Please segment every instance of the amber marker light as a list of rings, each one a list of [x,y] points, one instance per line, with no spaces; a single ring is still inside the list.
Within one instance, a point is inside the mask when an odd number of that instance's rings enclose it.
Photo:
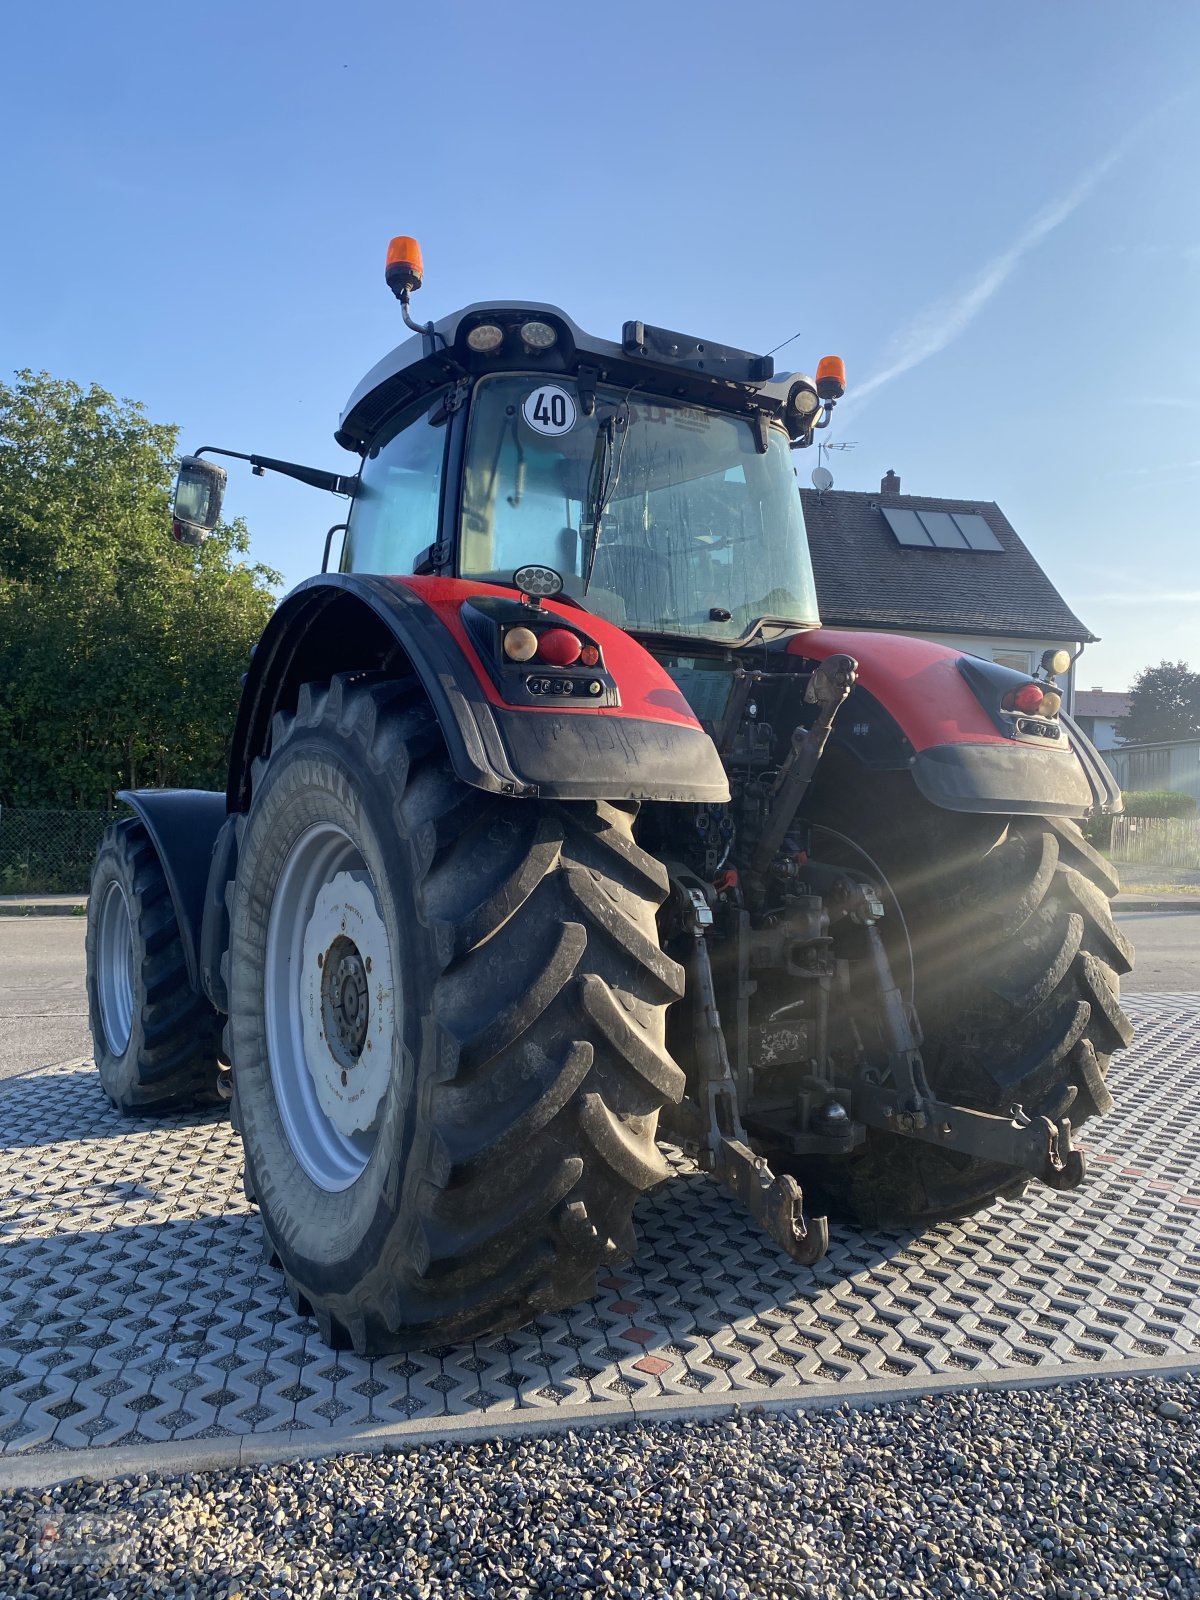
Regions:
[[[385,275],[389,287],[398,298],[416,291],[421,287],[423,280],[423,264],[420,246],[414,238],[407,236],[397,236],[390,241],[387,253]]]
[[[838,400],[844,395],[846,387],[846,377],[844,360],[836,356],[828,356],[821,359],[817,367],[816,386],[819,396],[824,400]]]
[[[1038,715],[1045,718],[1053,718],[1057,716],[1061,708],[1062,696],[1057,690],[1047,690],[1042,696],[1038,709]]]

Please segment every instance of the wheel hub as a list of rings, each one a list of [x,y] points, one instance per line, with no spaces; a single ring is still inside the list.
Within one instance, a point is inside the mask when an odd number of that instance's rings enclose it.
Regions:
[[[341,1135],[351,1136],[375,1129],[390,1075],[395,1006],[388,937],[366,872],[343,870],[318,890],[303,938],[299,992],[305,1064],[321,1110]]]
[[[366,1041],[370,1003],[367,971],[370,958],[364,958],[352,940],[339,934],[323,958],[318,955],[318,964],[322,970],[321,996],[323,1028],[331,1049],[348,1071],[359,1062]]]

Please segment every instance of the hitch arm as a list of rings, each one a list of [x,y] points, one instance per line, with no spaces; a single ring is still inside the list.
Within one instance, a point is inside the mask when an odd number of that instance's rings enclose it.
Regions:
[[[1044,1116],[1029,1117],[1020,1105],[1013,1106],[1008,1117],[954,1105],[935,1098],[930,1088],[907,1009],[895,984],[876,920],[879,902],[873,890],[862,888],[857,918],[864,926],[881,1007],[881,1019],[889,1056],[889,1082],[885,1083],[869,1068],[861,1074],[853,1094],[853,1114],[862,1122],[884,1130],[1028,1172],[1056,1190],[1078,1187],[1085,1175],[1083,1153],[1072,1146],[1070,1121],[1064,1117],[1057,1125]]]
[[[1083,1153],[1072,1145],[1070,1120],[1064,1117],[1056,1124],[1044,1116],[1029,1117],[1019,1105],[1013,1106],[1008,1117],[978,1111],[927,1098],[903,1107],[898,1104],[894,1086],[860,1082],[853,1097],[854,1115],[869,1125],[924,1142],[1025,1171],[1054,1189],[1078,1188],[1085,1176]]]
[[[789,1174],[774,1175],[765,1159],[753,1153],[740,1118],[736,1090],[715,997],[706,931],[712,922],[712,911],[701,888],[676,882],[687,930],[693,936],[689,973],[694,1000],[699,1086],[700,1162],[729,1190],[794,1261],[809,1266],[821,1258],[828,1248],[828,1223],[826,1217],[805,1217],[802,1189]]]

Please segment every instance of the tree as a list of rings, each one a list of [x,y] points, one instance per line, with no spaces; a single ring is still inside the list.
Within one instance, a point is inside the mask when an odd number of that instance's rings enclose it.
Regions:
[[[107,807],[118,787],[149,785],[224,787],[226,747],[248,655],[272,610],[279,574],[248,560],[248,532],[241,520],[220,527],[200,550],[172,543],[169,534],[169,494],[174,472],[177,429],[149,421],[143,407],[100,390],[24,370],[0,393],[0,806]]]
[[[1125,742],[1140,743],[1200,737],[1200,672],[1193,672],[1184,661],[1169,662],[1163,659],[1157,666],[1148,666],[1138,675],[1130,691],[1128,712],[1116,725],[1117,734]]]

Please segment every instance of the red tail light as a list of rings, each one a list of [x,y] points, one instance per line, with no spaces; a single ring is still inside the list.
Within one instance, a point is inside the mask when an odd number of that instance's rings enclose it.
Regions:
[[[1037,712],[1042,702],[1045,691],[1040,684],[1030,683],[1005,696],[1004,704],[1007,708],[1031,715]]]
[[[579,660],[583,647],[582,641],[575,633],[563,628],[549,628],[539,635],[537,657],[551,666],[564,667],[572,665]]]

